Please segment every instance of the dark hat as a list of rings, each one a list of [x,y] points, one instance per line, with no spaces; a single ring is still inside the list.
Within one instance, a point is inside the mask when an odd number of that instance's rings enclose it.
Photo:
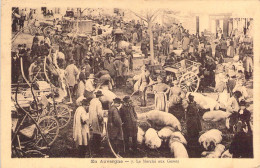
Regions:
[[[74,59],[72,57],[69,61],[70,63],[74,63]]]
[[[190,94],[189,95],[188,97],[189,101],[193,101],[194,100],[194,96]]]
[[[239,103],[240,106],[246,106],[247,104],[245,100],[241,100]]]
[[[22,47],[22,44],[18,44],[18,47]]]
[[[100,90],[95,93],[97,97],[98,96],[103,96],[102,90],[101,92]]]
[[[123,99],[124,102],[128,102],[130,100],[130,96],[125,96]]]
[[[122,102],[120,98],[116,98],[112,100],[115,102],[113,103],[117,103],[120,104]]]
[[[86,80],[85,74],[81,72],[79,75],[79,80]]]

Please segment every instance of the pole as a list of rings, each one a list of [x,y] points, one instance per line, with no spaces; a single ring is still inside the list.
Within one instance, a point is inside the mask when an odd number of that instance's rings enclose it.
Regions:
[[[150,50],[151,64],[154,65],[154,54],[153,39],[152,24],[151,20],[149,20],[148,23],[148,28],[150,39]]]

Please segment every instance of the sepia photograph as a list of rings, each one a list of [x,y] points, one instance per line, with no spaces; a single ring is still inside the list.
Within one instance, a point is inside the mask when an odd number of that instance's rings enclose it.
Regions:
[[[210,12],[198,12],[160,8],[151,9],[103,8],[40,7],[34,8],[29,6],[25,7],[13,6],[11,10],[11,80],[11,158],[18,158],[203,158],[254,158],[253,145],[253,112],[254,36],[254,18],[235,12],[222,13]]]

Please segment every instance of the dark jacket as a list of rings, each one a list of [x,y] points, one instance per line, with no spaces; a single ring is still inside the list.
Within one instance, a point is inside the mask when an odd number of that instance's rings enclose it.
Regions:
[[[244,132],[239,132],[237,133],[236,133],[230,146],[229,151],[232,155],[233,153],[233,158],[252,158],[253,156],[253,139],[251,134],[247,134]]]
[[[108,122],[107,120],[108,126],[108,134],[110,139],[115,140],[115,139],[119,140],[123,140],[123,135],[122,124],[121,117],[120,117],[118,109],[114,106],[110,106],[112,107],[108,110]]]
[[[187,137],[194,138],[199,136],[199,133],[202,129],[200,119],[198,112],[198,108],[195,102],[192,102],[191,104],[190,102],[187,108]]]
[[[245,110],[244,108],[243,113],[242,115],[241,113],[239,117],[241,121],[247,124],[248,128],[248,132],[252,133],[250,132],[252,132],[250,124],[251,112],[246,109]]]
[[[134,108],[132,104],[130,103],[124,103],[120,110],[120,115],[123,123],[123,127],[124,137],[136,137],[137,135],[137,116]]]

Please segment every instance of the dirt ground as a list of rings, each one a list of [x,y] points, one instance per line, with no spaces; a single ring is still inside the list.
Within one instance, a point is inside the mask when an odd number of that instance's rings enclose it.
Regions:
[[[72,110],[72,119],[68,125],[64,129],[60,130],[59,136],[55,142],[52,146],[49,152],[49,156],[52,158],[71,157],[77,157],[77,152],[73,140],[73,135],[72,131],[73,127],[73,117],[75,110],[75,104],[70,107]],[[124,157],[140,158],[144,157],[151,158],[155,158],[162,157],[167,158],[171,158],[174,156],[170,152],[169,148],[163,146],[159,149],[155,150],[150,149],[144,145],[140,145],[142,146],[138,146],[139,151],[133,154],[129,154]],[[201,119],[202,127],[202,133],[210,129],[215,128],[219,130],[223,133],[223,137],[222,144],[228,147],[232,140],[232,135],[229,134],[225,126],[225,121],[213,122],[206,122]],[[148,95],[148,102],[147,107],[140,107],[140,100],[137,94],[131,97],[134,103],[136,112],[141,113],[147,112],[153,109],[155,107],[153,106],[154,102],[153,95]],[[121,88],[113,90],[113,91],[118,97],[122,98],[127,95],[131,95],[133,91],[131,86],[125,86]],[[115,158],[114,157],[109,148],[106,140],[104,139],[102,143],[103,149],[102,149],[101,155],[91,156],[96,157]],[[252,113],[253,111],[252,104],[253,104],[252,100],[253,94],[253,82],[252,80],[247,83],[248,92],[251,98],[250,107]],[[140,59],[134,59],[134,70],[133,74],[139,74],[140,70],[140,66],[142,65],[143,61]],[[186,122],[183,120],[181,120],[182,132],[185,136],[186,132]],[[208,87],[206,95],[215,98],[217,94],[211,93],[212,89]],[[89,153],[87,153],[86,157],[90,157]]]

